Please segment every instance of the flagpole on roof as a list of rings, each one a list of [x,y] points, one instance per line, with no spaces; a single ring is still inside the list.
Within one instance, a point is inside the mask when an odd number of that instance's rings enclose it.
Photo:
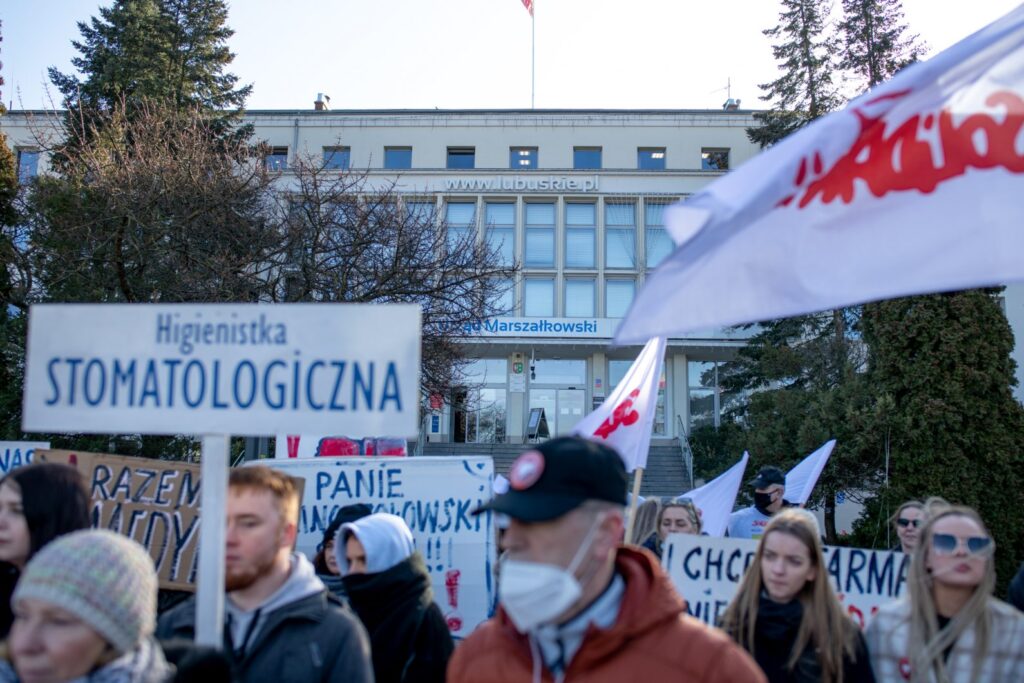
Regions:
[[[534,12],[535,6],[535,0],[532,1],[530,6],[531,24],[531,109],[535,108],[535,16]]]

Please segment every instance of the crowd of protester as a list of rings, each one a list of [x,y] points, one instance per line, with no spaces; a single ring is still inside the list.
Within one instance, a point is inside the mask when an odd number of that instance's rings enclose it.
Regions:
[[[161,683],[165,681],[381,682],[662,681],[750,683],[948,683],[1024,681],[1024,565],[1010,584],[1009,603],[995,598],[994,540],[976,511],[938,499],[905,502],[891,518],[899,542],[893,550],[910,556],[904,596],[878,609],[863,632],[847,615],[829,580],[818,523],[811,512],[787,504],[782,471],[765,467],[754,480],[754,505],[732,514],[729,535],[758,539],[755,555],[716,628],[687,615],[686,603],[658,562],[670,534],[702,534],[701,511],[687,498],[646,501],[639,506],[626,544],[627,475],[620,457],[608,447],[572,436],[543,442],[521,455],[509,471],[509,488],[478,509],[502,520],[495,614],[457,645],[435,600],[426,566],[403,519],[360,504],[341,508],[326,530],[313,562],[295,550],[300,495],[288,475],[260,466],[231,471],[226,505],[225,626],[221,648],[196,647],[194,597],[157,615],[158,578],[147,549],[120,534],[90,528],[90,501],[80,474],[69,465],[35,464],[12,471],[0,483],[0,683]]]

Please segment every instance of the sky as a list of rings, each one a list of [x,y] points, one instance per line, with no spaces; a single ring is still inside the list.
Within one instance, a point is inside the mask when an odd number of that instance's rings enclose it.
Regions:
[[[531,28],[535,29],[535,107],[540,108],[719,109],[729,93],[747,108],[763,108],[757,85],[777,76],[769,40],[761,31],[776,24],[780,4],[769,0],[535,0],[535,23],[519,0],[236,0],[229,3],[229,24],[236,32],[229,43],[236,56],[230,70],[255,88],[248,102],[249,109],[310,109],[318,92],[331,96],[331,109],[422,108],[529,108],[531,104]],[[46,86],[49,65],[70,73],[78,22],[87,19],[112,0],[3,0],[0,4],[3,38],[0,49],[3,101],[12,109],[49,107],[57,97]],[[1015,8],[1021,0],[903,0],[909,30],[920,35],[933,55]]]

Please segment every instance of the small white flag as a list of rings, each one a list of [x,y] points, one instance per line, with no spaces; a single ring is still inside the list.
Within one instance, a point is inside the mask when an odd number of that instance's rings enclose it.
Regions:
[[[665,351],[666,341],[664,337],[657,337],[649,340],[625,376],[601,406],[586,416],[575,425],[573,433],[582,437],[606,443],[620,454],[628,472],[646,466]]]
[[[702,533],[718,537],[724,536],[743,478],[750,455],[745,451],[740,461],[713,480],[679,497],[691,499],[701,515],[702,523]]]
[[[1024,62],[1024,4],[1001,19],[927,61],[909,67],[840,111],[815,121],[666,212],[666,225],[679,246],[650,276],[617,331],[616,344],[638,343],[656,335],[671,336],[830,309],[898,296],[990,286],[1024,280]]]
[[[804,505],[808,500],[836,444],[834,439],[827,442],[795,466],[786,474],[785,493],[785,500],[796,505]]]

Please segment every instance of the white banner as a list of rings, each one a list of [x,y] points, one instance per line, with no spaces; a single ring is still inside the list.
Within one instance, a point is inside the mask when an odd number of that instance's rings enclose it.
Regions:
[[[768,320],[898,296],[997,285],[1024,279],[1024,201],[1024,154],[1020,142],[1024,129],[1024,9],[1022,5],[1005,17],[927,61],[909,67],[839,112],[820,118],[666,212],[666,225],[680,246],[649,277],[616,334],[617,344],[639,343],[657,335],[673,336],[693,330]]]
[[[712,626],[716,624],[735,594],[747,568],[754,559],[758,541],[748,539],[716,538],[672,533],[668,538],[662,562],[675,587],[686,600],[688,613]],[[890,551],[824,546],[826,572],[838,598],[855,622],[864,627],[880,606],[900,597],[906,589],[906,578],[911,556]]]
[[[834,439],[827,442],[791,469],[785,476],[785,499],[795,505],[805,505],[836,444]]]
[[[268,459],[257,462],[305,480],[297,544],[297,549],[313,558],[325,528],[340,508],[353,503],[371,504],[374,512],[388,512],[402,517],[412,530],[417,550],[422,553],[431,577],[435,601],[441,609],[454,636],[465,637],[480,623],[487,619],[495,597],[494,568],[496,560],[496,539],[491,512],[472,517],[471,511],[491,499],[494,474],[492,458],[484,456],[461,457]]]
[[[627,471],[645,467],[656,409],[659,384],[664,360],[666,339],[662,337],[650,339],[613,392],[601,405],[578,422],[573,429],[574,434],[596,441],[602,441],[617,451],[624,461]]]
[[[420,311],[413,305],[295,304],[279,305],[241,304],[164,305],[160,304],[34,305],[30,311],[23,423],[24,430],[99,433],[272,435],[279,432],[341,433],[356,436],[384,434],[411,435],[417,432],[419,407]]]
[[[0,441],[0,477],[15,469],[33,462],[36,450],[49,449],[50,442],[5,441]]]
[[[702,532],[715,537],[724,536],[749,459],[749,454],[745,451],[741,460],[716,478],[701,486],[679,497],[691,499],[700,513],[702,521]]]

